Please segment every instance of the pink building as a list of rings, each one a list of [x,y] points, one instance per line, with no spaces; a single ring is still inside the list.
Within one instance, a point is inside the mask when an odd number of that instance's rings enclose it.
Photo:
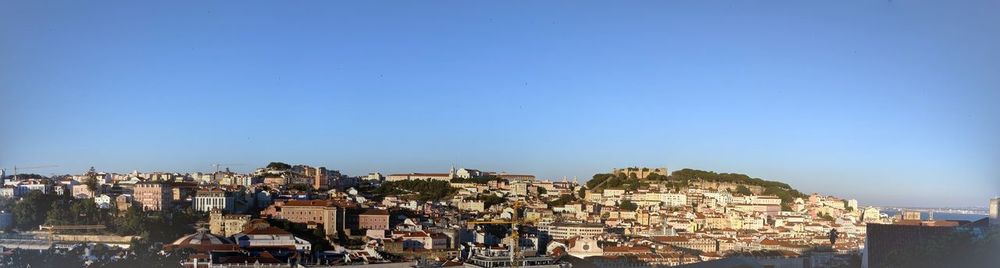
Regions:
[[[369,230],[389,230],[389,215],[388,211],[379,209],[369,209],[359,215],[359,228]]]
[[[94,193],[89,189],[87,185],[72,185],[71,188],[72,196],[75,198],[85,199],[88,198],[92,198],[94,197]]]
[[[169,205],[172,195],[169,185],[151,182],[137,183],[134,189],[134,200],[140,203],[145,211],[158,211]]]

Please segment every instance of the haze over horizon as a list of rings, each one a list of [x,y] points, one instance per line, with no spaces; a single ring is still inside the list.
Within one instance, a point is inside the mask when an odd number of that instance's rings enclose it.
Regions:
[[[372,172],[444,172],[452,166],[532,174],[544,178],[580,177],[581,182],[617,167],[638,166],[697,169],[738,173],[787,183],[800,190],[857,199],[863,204],[946,207],[984,206],[1000,189],[1000,50],[1000,2],[979,0],[940,3],[910,1],[838,3],[788,2],[749,3],[657,2],[627,3],[582,2],[570,9],[558,3],[407,2],[394,4],[305,1],[296,6],[260,2],[241,6],[198,2],[181,5],[154,3],[8,2],[0,7],[0,167],[59,164],[58,168],[22,171],[26,173],[80,174],[92,165],[103,171],[212,171],[212,163],[241,163],[233,169],[247,171],[273,161],[329,167],[353,176]]]

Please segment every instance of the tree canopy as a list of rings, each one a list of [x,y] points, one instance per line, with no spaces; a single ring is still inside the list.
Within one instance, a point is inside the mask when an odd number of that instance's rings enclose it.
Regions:
[[[436,180],[404,180],[400,181],[388,181],[381,184],[373,193],[382,196],[408,196],[423,201],[440,201],[455,193],[458,189],[450,186],[449,182]]]
[[[587,188],[595,192],[601,192],[605,189],[624,189],[629,191],[633,191],[643,187],[648,186],[648,182],[646,182],[633,176],[627,177],[623,175],[607,174],[595,174],[592,180],[587,182]]]
[[[277,170],[286,170],[291,169],[291,166],[288,164],[281,162],[270,162],[267,166],[268,169]]]
[[[638,209],[638,205],[633,202],[629,200],[625,200],[621,202],[620,201],[619,207],[621,210],[628,211],[635,211]]]
[[[27,174],[17,174],[18,179],[33,179],[37,180],[50,179],[47,177],[42,175],[29,173]],[[13,179],[15,175],[8,175],[3,177],[4,181]]]
[[[30,191],[18,202],[13,207],[12,212],[14,215],[15,225],[20,229],[27,230],[36,228],[45,222],[48,212],[56,201],[61,198],[56,195],[44,194],[39,191]]]
[[[32,191],[25,195],[12,209],[17,227],[22,230],[34,229],[43,224],[60,225],[68,225],[93,224],[106,226],[108,232],[120,235],[136,235],[159,242],[164,242],[194,231],[194,223],[201,219],[203,215],[193,210],[146,212],[137,204],[133,204],[122,214],[118,214],[116,209],[99,209],[93,198],[79,199],[52,194],[43,194],[38,191]]]
[[[563,206],[577,199],[573,195],[569,194],[564,194],[555,199],[548,202],[547,204],[551,207],[558,207]]]
[[[486,184],[493,181],[509,182],[505,179],[503,179],[493,175],[484,175],[479,177],[469,178],[455,178],[451,179],[451,183],[467,183],[482,184]]]
[[[736,193],[740,194],[741,195],[748,196],[753,194],[751,190],[745,186],[743,185],[739,185],[736,189]]]
[[[689,186],[692,181],[703,181],[740,184],[737,189],[738,193],[745,195],[753,194],[747,186],[757,186],[765,189],[761,194],[778,196],[782,201],[782,210],[789,210],[795,198],[801,198],[806,196],[785,183],[754,178],[744,174],[734,173],[720,173],[691,169],[682,169],[673,172],[668,176],[653,173],[648,175],[643,179],[639,179],[634,176],[627,176],[620,174],[599,173],[586,183],[587,188],[599,193],[606,189],[623,189],[631,191],[645,187],[654,182],[661,184],[676,191]]]

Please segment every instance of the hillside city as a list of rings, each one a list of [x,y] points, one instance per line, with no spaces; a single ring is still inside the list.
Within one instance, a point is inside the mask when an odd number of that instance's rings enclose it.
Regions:
[[[161,172],[108,173],[93,168],[80,174],[47,177],[35,174],[6,174],[0,193],[0,226],[4,231],[0,240],[2,267],[321,267],[347,265],[380,267],[662,267],[740,261],[763,267],[861,267],[873,258],[865,253],[867,233],[873,225],[979,226],[985,230],[996,223],[996,198],[991,203],[992,222],[923,221],[918,211],[906,211],[892,217],[873,207],[862,207],[857,200],[818,193],[802,193],[787,184],[738,174],[685,169],[670,171],[663,167],[630,167],[610,169],[583,182],[575,178],[542,180],[530,175],[452,167],[444,173],[418,173],[349,175],[327,168],[273,162],[244,175],[221,165],[216,165],[216,171],[187,173]]]

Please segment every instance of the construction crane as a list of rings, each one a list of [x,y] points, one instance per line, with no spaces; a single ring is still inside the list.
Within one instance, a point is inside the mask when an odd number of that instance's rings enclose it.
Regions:
[[[214,166],[216,170],[215,173],[218,173],[221,166],[222,167],[227,167],[227,168],[231,166],[241,166],[245,164],[222,164],[217,163],[211,165]]]
[[[522,219],[518,215],[520,208],[525,205],[520,201],[515,201],[513,204],[513,212],[510,220],[495,220],[473,221],[468,221],[467,224],[474,229],[474,226],[479,224],[496,225],[510,225],[511,231],[509,238],[511,238],[512,244],[510,250],[511,267],[518,267],[519,263],[516,262],[522,258],[519,243],[520,241],[519,226],[527,222]]]
[[[13,165],[13,177],[15,181],[17,178],[18,171],[19,169],[23,170],[30,169],[38,169],[49,168],[60,167],[57,165],[39,165],[35,166],[19,167],[15,165],[14,167]]]

